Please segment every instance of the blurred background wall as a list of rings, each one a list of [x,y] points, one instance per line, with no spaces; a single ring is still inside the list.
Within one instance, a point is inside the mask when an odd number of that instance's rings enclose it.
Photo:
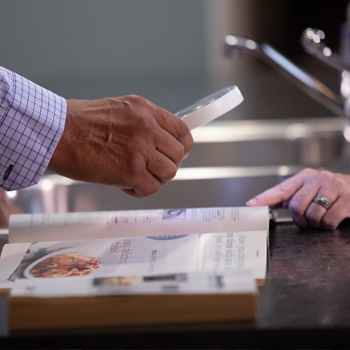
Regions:
[[[1,37],[0,64],[67,98],[95,99],[107,96],[138,94],[173,112],[186,106],[204,95],[227,85],[237,84],[245,97],[245,103],[224,118],[246,119],[321,116],[330,114],[327,110],[314,102],[260,62],[247,56],[232,60],[225,59],[222,54],[222,43],[225,35],[234,34],[269,43],[320,78],[336,88],[339,82],[336,74],[302,52],[299,43],[300,33],[308,26],[317,27],[325,31],[328,44],[334,49],[338,48],[341,23],[345,22],[347,0],[330,1],[326,0],[106,0],[0,0],[1,19],[0,23]]]

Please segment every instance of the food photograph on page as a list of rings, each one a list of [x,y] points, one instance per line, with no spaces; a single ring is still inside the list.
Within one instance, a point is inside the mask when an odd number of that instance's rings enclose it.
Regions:
[[[19,279],[41,279],[71,277],[82,277],[96,274],[97,273],[109,273],[117,267],[112,267],[112,259],[108,256],[111,249],[111,243],[107,244],[103,241],[95,242],[78,241],[74,242],[40,243],[35,243],[31,244],[21,262],[15,271],[8,279],[12,281]]]
[[[39,278],[47,278],[83,276],[89,275],[93,271],[99,268],[102,260],[91,257],[81,252],[70,252],[68,253],[56,254],[46,258],[37,263],[29,269],[29,273],[32,277]]]

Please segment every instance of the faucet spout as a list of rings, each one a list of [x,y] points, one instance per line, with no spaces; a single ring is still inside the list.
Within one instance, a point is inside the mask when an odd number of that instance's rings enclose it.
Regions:
[[[272,47],[265,43],[261,43],[248,39],[236,36],[228,35],[225,39],[224,52],[226,57],[232,57],[235,53],[246,52],[264,61],[283,76],[289,80],[311,97],[338,115],[347,116],[345,105],[346,100],[339,94],[333,91],[310,74],[300,68]]]

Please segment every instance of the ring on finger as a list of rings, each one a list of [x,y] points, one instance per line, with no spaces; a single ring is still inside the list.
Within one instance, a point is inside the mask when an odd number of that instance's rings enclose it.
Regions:
[[[318,196],[318,195],[314,197],[313,202],[314,202],[322,206],[327,210],[329,210],[333,204],[327,197],[323,196]]]

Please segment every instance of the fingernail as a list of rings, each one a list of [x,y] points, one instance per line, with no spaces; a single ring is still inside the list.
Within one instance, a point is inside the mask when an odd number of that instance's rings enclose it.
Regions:
[[[257,204],[258,200],[255,198],[252,199],[246,202],[247,207],[248,206],[252,206],[256,204]]]

